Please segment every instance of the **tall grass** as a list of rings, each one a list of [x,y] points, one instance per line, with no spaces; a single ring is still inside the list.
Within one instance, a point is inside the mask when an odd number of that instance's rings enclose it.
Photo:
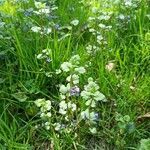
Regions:
[[[149,117],[144,117],[143,115],[149,112],[149,81],[150,35],[149,16],[150,10],[149,1],[144,0],[138,3],[137,8],[128,8],[121,6],[122,0],[119,5],[114,5],[113,2],[108,2],[110,7],[105,7],[106,2],[96,0],[92,2],[88,1],[81,2],[73,0],[57,1],[55,3],[58,9],[53,12],[49,19],[42,15],[26,15],[21,11],[35,8],[34,1],[30,0],[29,3],[23,1],[13,5],[8,1],[0,5],[1,17],[0,21],[5,23],[4,29],[0,26],[0,33],[4,37],[0,39],[0,101],[1,112],[0,121],[0,148],[9,150],[47,149],[65,150],[79,149],[119,149],[137,149],[141,139],[145,139],[150,137],[149,126]],[[87,82],[85,78],[92,77],[97,81],[101,91],[108,98],[108,103],[101,103],[98,108],[101,113],[98,128],[98,133],[94,135],[89,134],[89,132],[81,126],[79,134],[77,139],[73,134],[64,134],[59,137],[55,130],[48,131],[43,128],[35,128],[42,120],[37,116],[38,111],[33,102],[39,98],[55,99],[57,102],[59,90],[57,85],[61,83],[65,83],[65,79],[63,75],[57,76],[55,72],[63,62],[68,61],[74,54],[79,54],[81,58],[81,64],[92,63],[87,71],[86,75],[82,78],[81,87]],[[93,36],[89,29],[93,28],[99,29],[98,22],[93,21],[91,27],[88,26],[88,18],[97,15],[91,11],[96,7],[99,11],[106,12],[113,12],[112,18],[108,21],[100,22],[112,26],[111,30],[107,32],[100,30],[107,40],[107,45],[102,44],[96,54],[87,55],[87,50],[86,48],[88,44],[95,44],[97,34]],[[52,26],[52,30],[51,34],[43,35],[31,31],[32,26],[47,27]],[[37,59],[37,55],[41,53],[43,49],[51,49],[50,57],[51,63]],[[116,120],[116,114],[121,114],[121,118],[127,115],[130,117],[130,121],[123,124]],[[75,19],[79,20],[79,26],[72,26],[72,30],[68,29],[70,22]],[[120,14],[131,17],[127,21],[119,20],[116,16]],[[107,71],[106,66],[111,60],[115,65],[112,71]],[[57,120],[57,114],[51,117]],[[63,29],[59,29],[57,26],[63,27],[68,26]],[[49,78],[44,74],[50,73]],[[28,100],[20,102],[24,98]],[[141,120],[137,118],[143,116]],[[21,7],[23,10],[19,10]]]

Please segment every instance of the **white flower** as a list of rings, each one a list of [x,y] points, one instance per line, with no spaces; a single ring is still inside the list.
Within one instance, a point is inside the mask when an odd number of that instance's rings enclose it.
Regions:
[[[67,109],[67,104],[64,100],[60,102],[59,105],[60,108]]]
[[[125,6],[130,7],[133,5],[131,0],[125,0]]]
[[[64,26],[57,28],[60,30],[69,29],[67,30],[72,30],[72,26]],[[68,35],[68,34],[67,33],[67,35]],[[70,34],[69,33],[69,35],[70,35]]]
[[[101,15],[96,19],[103,20],[109,20],[110,18],[110,16],[108,15]]]
[[[45,117],[45,113],[41,113],[40,117],[42,118]]]
[[[91,94],[91,93],[86,91],[82,91],[81,93],[81,97],[86,100],[88,100]]]
[[[85,109],[87,110],[81,112],[81,119],[87,120],[85,119],[87,119],[93,122],[94,121],[98,119],[98,114],[94,112],[89,112],[89,109]]]
[[[46,115],[47,117],[51,117],[51,112],[48,112]]]
[[[95,20],[95,17],[90,17],[89,16],[88,21],[92,21]]]
[[[88,78],[88,83],[93,82],[93,78],[91,77]]]
[[[131,85],[129,88],[132,90],[133,90],[137,89],[135,87]]]
[[[97,91],[99,88],[99,86],[94,82],[92,81],[88,83],[89,84],[84,86],[85,91],[92,93]]]
[[[94,112],[91,112],[89,116],[89,120],[92,121],[96,121],[98,118],[98,114]]]
[[[65,110],[60,108],[59,111],[60,114],[64,115],[68,112]]]
[[[72,105],[71,102],[68,102],[67,107],[70,108],[71,108]]]
[[[67,77],[66,80],[66,81],[70,82],[72,78],[72,75],[71,75]]]
[[[86,48],[86,50],[92,51],[90,50],[92,50],[92,45],[88,45]]]
[[[55,6],[50,9],[52,10],[57,10],[58,8],[59,7]]]
[[[45,113],[47,110],[46,111],[45,107],[41,107],[40,110],[42,113]],[[44,118],[45,114],[43,114],[43,116]]]
[[[105,94],[103,94],[98,91],[97,90],[94,94],[94,99],[97,101],[106,101],[106,97],[103,95]]]
[[[52,76],[51,72],[47,72],[44,74],[48,77],[52,77]]]
[[[44,8],[46,5],[47,4],[35,1],[34,3],[36,8],[39,9]]]
[[[81,112],[81,119],[85,119],[84,120],[89,118],[89,109],[85,109],[87,110]]]
[[[74,102],[72,105],[72,111],[75,111],[76,109],[76,104]]]
[[[95,32],[96,30],[92,28],[91,29],[90,27],[89,32]]]
[[[60,98],[63,100],[67,97],[64,95],[60,94]]]
[[[103,39],[102,35],[98,35],[97,38],[98,41],[104,40]]]
[[[96,134],[97,133],[97,129],[94,127],[89,129],[91,133]]]
[[[67,104],[64,100],[60,102],[59,105],[60,109],[59,107],[59,113],[63,115],[64,115],[68,112],[66,111],[67,107]]]
[[[35,101],[35,103],[37,106],[38,107],[42,107],[40,109],[42,113],[41,115],[45,116],[44,115],[43,113],[50,110],[51,108],[51,101],[49,100],[46,101],[45,99],[39,99]]]
[[[119,19],[124,20],[125,18],[126,17],[122,14],[121,13],[118,17]]]
[[[61,128],[61,124],[59,123],[54,123],[55,129],[57,131],[59,131]]]
[[[95,107],[96,107],[96,104],[94,100],[92,99],[88,100],[87,100],[85,104],[88,106]]]
[[[44,107],[47,111],[51,109],[51,101],[49,100],[48,99],[45,103]]]
[[[45,113],[46,112],[42,112],[40,116],[42,118],[46,118],[44,117],[50,118],[51,116],[51,112]]]
[[[49,122],[45,122],[45,127],[48,131],[50,128],[50,123]]]
[[[45,99],[38,99],[33,103],[35,103],[37,107],[41,107],[45,102]]]
[[[32,31],[36,33],[37,33],[41,31],[41,28],[37,26],[35,26],[31,28]]]
[[[98,12],[98,8],[96,7],[92,7],[92,11],[93,13],[97,13]]]
[[[52,32],[52,28],[44,28],[44,33],[46,34],[50,34]]]
[[[76,69],[74,70],[80,74],[84,74],[86,71],[84,67],[83,67],[74,68]]]
[[[69,90],[68,87],[67,87],[64,85],[60,85],[60,89],[59,90],[62,94],[66,94],[68,91]]]
[[[105,24],[101,24],[101,22],[98,26],[103,29],[107,28],[106,27],[106,25]]]
[[[37,59],[42,59],[43,57],[43,55],[42,54],[38,54],[37,57]]]
[[[40,9],[39,12],[39,13],[44,14],[49,14],[50,13],[50,9],[48,8],[42,8],[44,9]]]
[[[67,106],[69,106],[67,107],[73,111],[77,110],[76,109],[76,104],[74,103],[68,102]]]
[[[69,120],[68,116],[65,116],[65,120],[68,121],[69,121]]]
[[[112,29],[112,26],[106,26],[106,29],[110,29],[108,30]]]
[[[38,11],[33,11],[36,15],[40,15],[40,12]]]
[[[80,60],[80,56],[78,55],[74,55],[74,57],[73,55],[69,61],[70,63],[74,65],[78,65]]]
[[[73,84],[78,84],[79,82],[79,76],[75,74],[69,76],[65,79],[69,82],[71,82],[72,80]]]
[[[59,70],[58,68],[56,71],[56,74],[60,74],[61,72],[60,68]]]
[[[96,107],[96,101],[105,101],[103,102],[107,101],[104,95],[97,90],[99,90],[99,86],[96,84],[97,83],[92,80],[94,79],[90,77],[89,79],[88,77],[88,84],[84,86],[84,89],[81,93],[81,97],[85,100],[87,101],[85,103],[87,106]]]
[[[42,52],[43,53],[47,55],[50,55],[52,50],[47,48],[45,49],[43,49]]]
[[[77,26],[79,24],[79,20],[76,19],[72,21],[69,23],[75,26]]]
[[[65,63],[61,64],[61,69],[65,72],[71,71],[69,70],[72,68],[72,64],[69,62],[63,62]]]

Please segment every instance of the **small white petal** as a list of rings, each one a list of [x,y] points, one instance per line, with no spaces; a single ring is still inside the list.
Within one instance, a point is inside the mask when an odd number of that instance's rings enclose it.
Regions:
[[[97,132],[96,128],[94,127],[95,128],[91,128],[89,129],[91,133],[96,134]]]
[[[79,20],[76,19],[70,22],[70,23],[75,26],[77,26],[79,24]]]

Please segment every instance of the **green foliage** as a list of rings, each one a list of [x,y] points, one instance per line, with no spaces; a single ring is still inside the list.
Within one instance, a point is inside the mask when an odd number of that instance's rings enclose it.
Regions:
[[[143,139],[140,141],[140,145],[139,150],[149,150],[150,148],[150,139]]]
[[[139,116],[149,113],[149,93],[150,79],[149,75],[150,69],[150,65],[149,61],[150,57],[150,28],[149,24],[150,18],[150,6],[148,0],[133,0],[129,1],[125,0],[116,0],[112,1],[108,0],[36,0],[38,1],[30,0],[4,0],[0,2],[0,109],[0,149],[5,150],[54,149],[58,150],[69,149],[84,149],[135,149],[140,142],[139,150],[149,150],[149,144],[150,130],[149,117],[138,120]],[[60,112],[65,113],[70,117],[70,125],[79,119],[76,127],[71,133],[61,129],[61,133],[55,129],[58,122],[62,123],[61,128],[67,122],[65,118]],[[78,60],[70,64],[69,60],[74,56],[80,56],[80,66],[78,66]],[[45,118],[40,117],[42,110],[45,113],[51,111],[51,117]],[[97,114],[92,112],[98,112],[98,119],[93,123],[90,129],[92,114],[95,118]],[[69,90],[78,90],[77,97],[71,97]],[[36,100],[42,100],[42,104],[35,106]],[[70,108],[66,110],[66,106],[75,108],[76,103],[76,111],[72,111]],[[85,119],[80,120],[81,112]],[[90,77],[94,78],[91,82],[87,81]],[[85,67],[86,73],[84,70],[81,66]],[[59,113],[60,107],[63,108]],[[48,129],[45,128],[45,122]]]

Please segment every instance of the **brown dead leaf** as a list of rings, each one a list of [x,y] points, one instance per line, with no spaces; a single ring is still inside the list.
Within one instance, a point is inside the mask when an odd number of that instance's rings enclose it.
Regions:
[[[137,116],[137,120],[140,120],[138,121],[145,119],[150,119],[150,112],[147,113],[138,117]]]
[[[106,64],[105,69],[110,72],[111,71],[115,68],[116,64],[114,62],[116,61],[113,60],[111,61],[110,61]]]

